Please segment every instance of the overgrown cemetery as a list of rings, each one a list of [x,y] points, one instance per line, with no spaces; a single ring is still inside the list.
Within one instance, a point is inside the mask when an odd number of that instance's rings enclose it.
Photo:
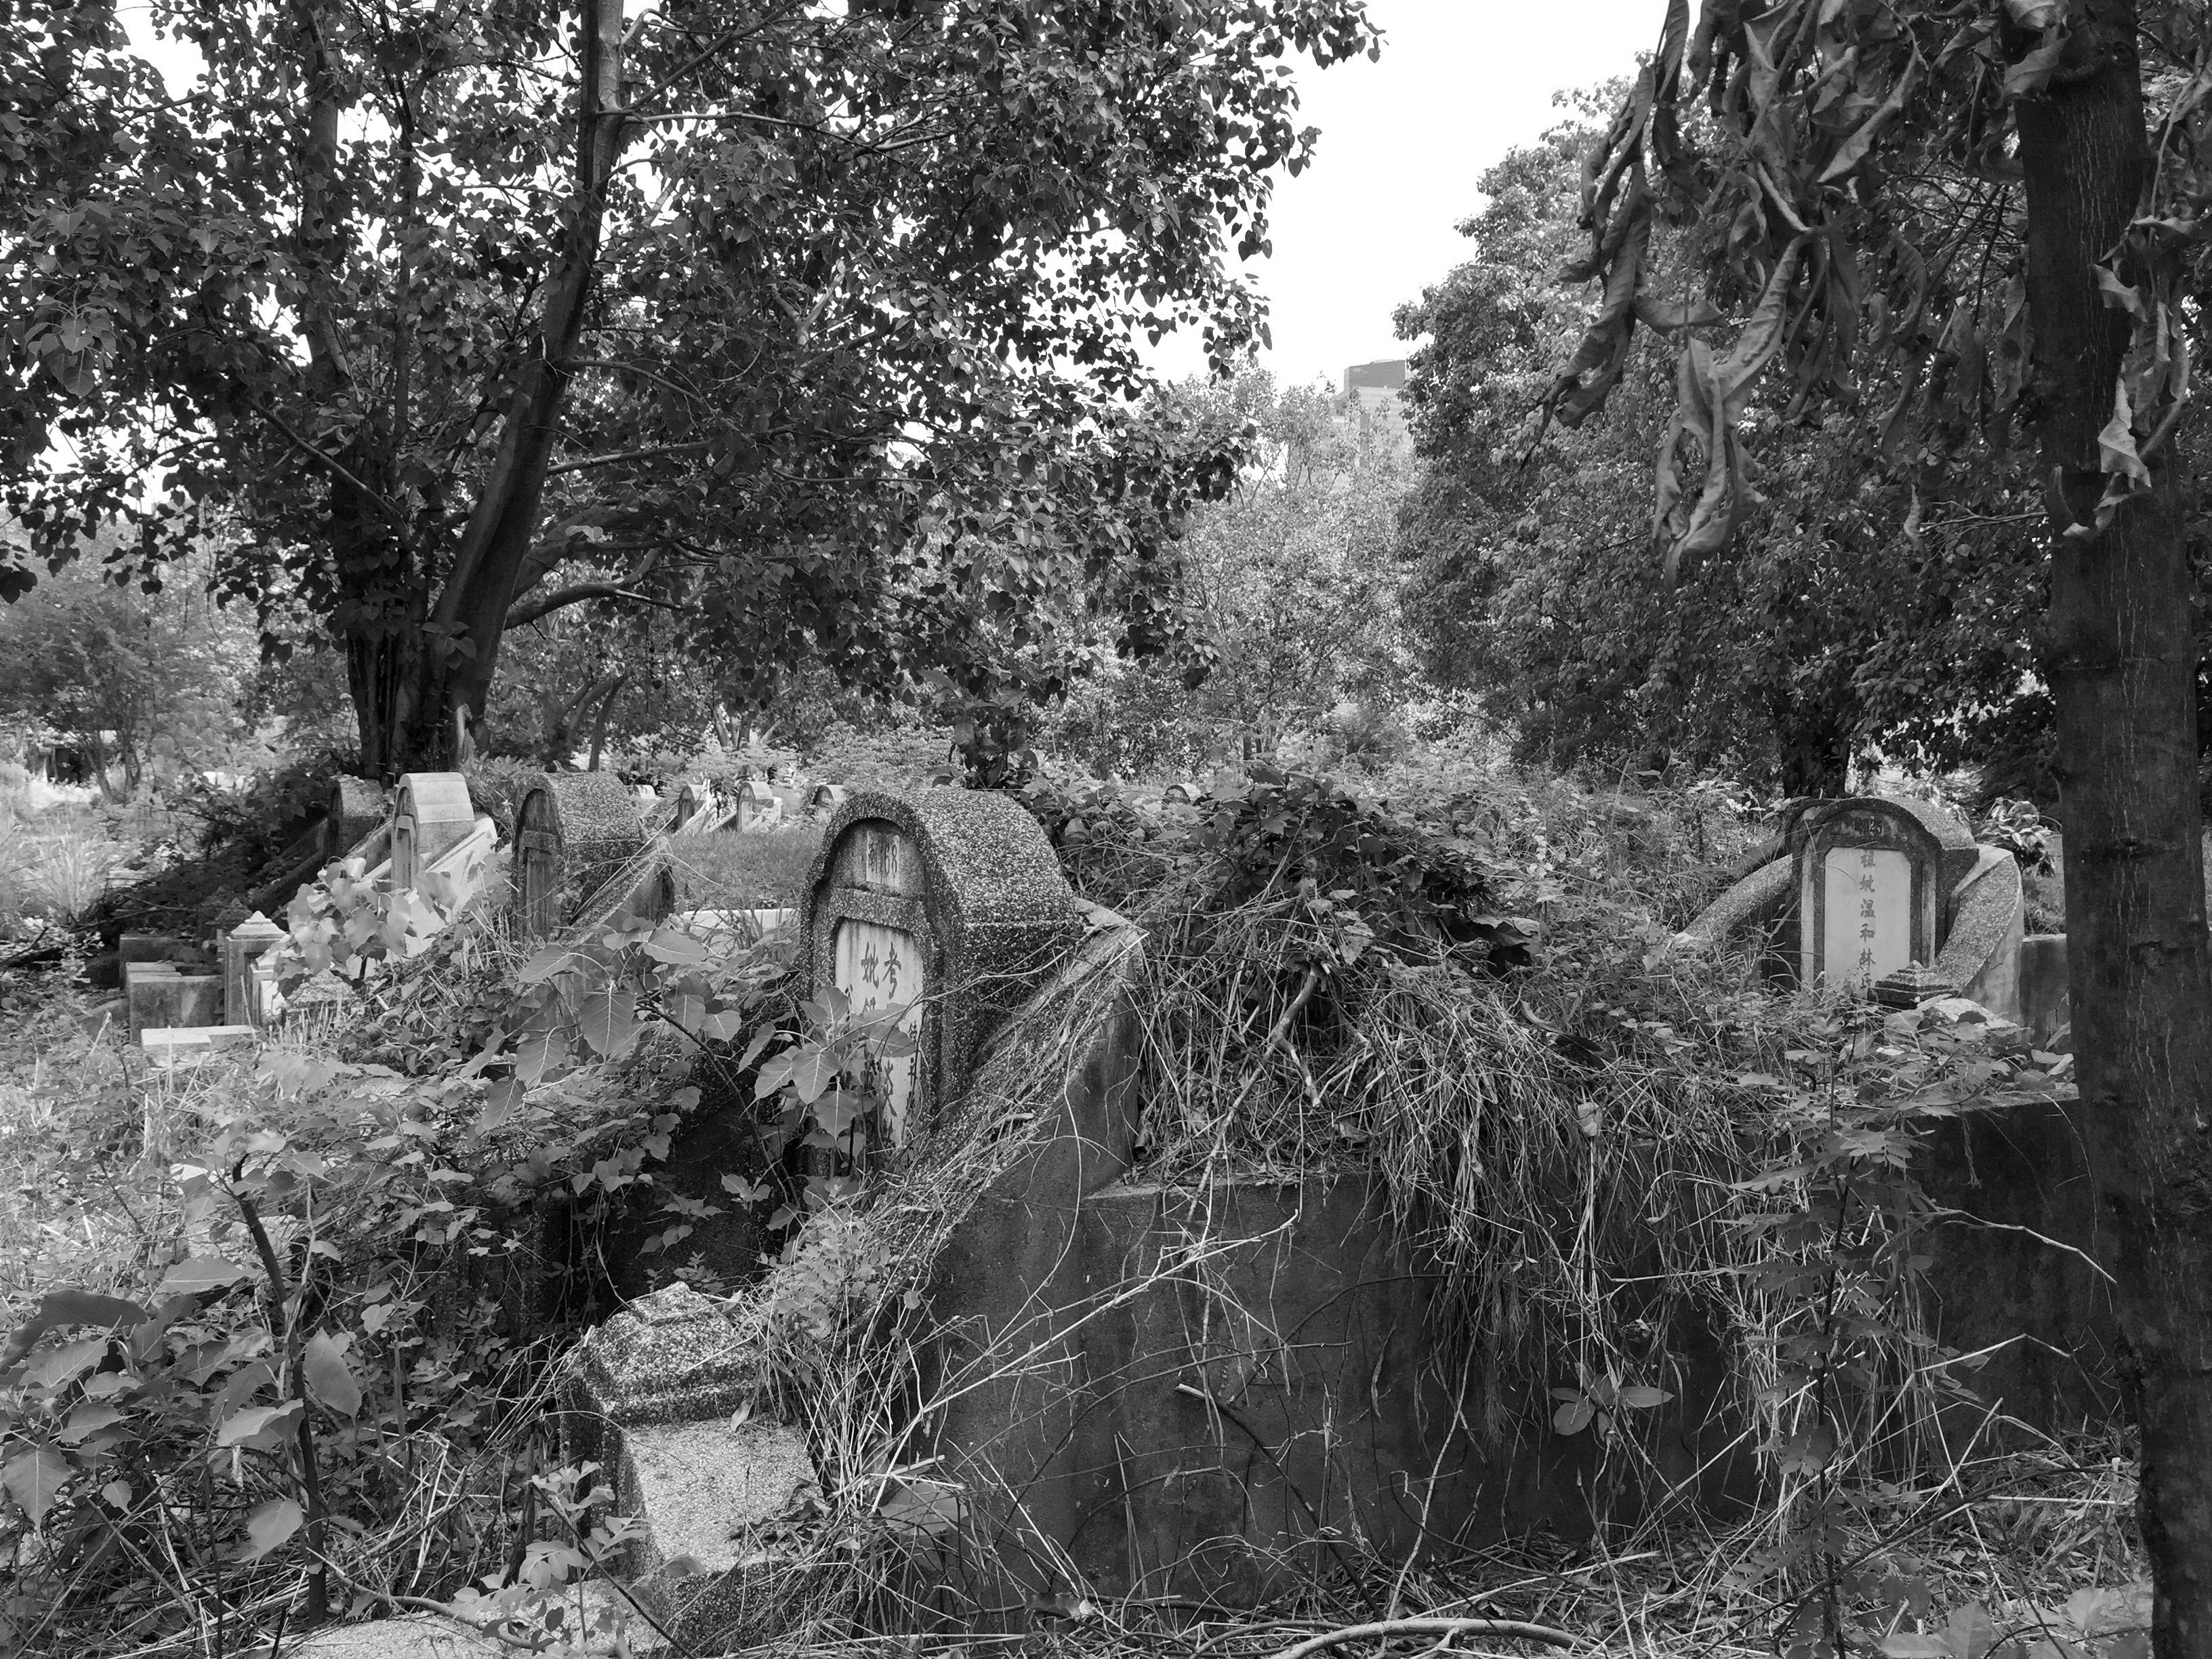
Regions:
[[[2192,389],[2212,308],[2212,18],[2181,0],[1565,0],[1547,9],[1409,0],[30,0],[0,19],[0,1658],[50,1659],[2197,1659],[2212,1652],[2212,678],[2203,674],[2207,441]]]

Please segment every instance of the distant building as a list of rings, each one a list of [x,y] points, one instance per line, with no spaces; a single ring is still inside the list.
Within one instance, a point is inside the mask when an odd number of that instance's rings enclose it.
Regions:
[[[1344,372],[1344,394],[1348,414],[1361,441],[1379,441],[1397,451],[1410,448],[1410,435],[1406,428],[1401,404],[1407,373],[1407,360],[1387,360],[1352,366]]]

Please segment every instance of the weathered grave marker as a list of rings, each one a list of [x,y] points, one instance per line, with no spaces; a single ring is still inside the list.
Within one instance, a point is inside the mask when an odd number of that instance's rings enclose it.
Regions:
[[[221,948],[225,1022],[231,1026],[264,1024],[266,1015],[264,995],[253,971],[261,957],[289,937],[286,931],[257,911],[222,937]]]
[[[702,813],[710,814],[715,811],[718,804],[714,792],[710,785],[701,780],[686,779],[677,793],[673,828],[682,829]]]
[[[541,774],[526,786],[517,813],[513,855],[522,926],[526,936],[545,937],[568,924],[609,879],[645,849],[649,839],[632,793],[609,773]]]
[[[1081,914],[1043,831],[1024,809],[1000,793],[933,790],[911,796],[854,790],[833,811],[811,875],[802,919],[809,984],[817,994],[834,986],[857,1012],[904,1008],[896,1027],[917,1039],[913,1055],[885,1060],[879,1083],[884,1102],[876,1131],[881,1143],[894,1149],[908,1144],[963,1088],[983,1038],[1032,991],[1039,975],[1084,934]]]
[[[402,775],[394,799],[391,833],[391,889],[395,892],[414,892],[428,867],[476,831],[476,815],[465,779],[459,773],[419,773]]]
[[[327,793],[324,820],[323,856],[326,864],[359,852],[372,865],[380,860],[381,853],[374,854],[363,844],[386,829],[388,795],[381,786],[367,779],[342,775],[332,779]]]
[[[741,831],[764,827],[780,821],[782,815],[781,799],[767,783],[759,780],[747,780],[738,787],[736,828]]]
[[[1976,869],[1979,852],[1966,828],[1950,814],[1924,802],[1869,797],[1843,800],[1810,812],[1798,864],[1801,982],[1847,988],[1861,997],[1871,995],[1874,983],[1911,963],[1934,964],[1942,944],[1947,903],[1954,889]]]

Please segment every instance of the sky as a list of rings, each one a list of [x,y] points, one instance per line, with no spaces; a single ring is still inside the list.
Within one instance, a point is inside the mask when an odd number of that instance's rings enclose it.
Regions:
[[[1477,180],[1493,163],[1562,118],[1553,96],[1632,71],[1637,53],[1656,46],[1666,0],[1370,0],[1370,15],[1386,33],[1379,62],[1362,58],[1323,71],[1302,64],[1298,78],[1304,122],[1321,129],[1316,162],[1297,177],[1279,179],[1272,215],[1273,256],[1247,268],[1270,301],[1273,349],[1262,360],[1285,384],[1340,381],[1350,364],[1404,356],[1411,346],[1395,338],[1391,313],[1462,262],[1467,245],[1454,228],[1480,208]],[[125,21],[135,42],[175,82],[190,80],[197,55],[151,40],[142,7],[125,6]],[[1159,370],[1177,377],[1203,372],[1203,349],[1195,337],[1171,337],[1150,356]]]
[[[1532,139],[1562,118],[1553,96],[1633,71],[1636,54],[1656,47],[1666,6],[1655,0],[1370,0],[1370,15],[1386,33],[1380,61],[1361,58],[1321,71],[1303,64],[1298,78],[1304,121],[1321,129],[1316,162],[1299,176],[1279,180],[1272,211],[1273,257],[1249,268],[1270,301],[1273,351],[1262,358],[1281,382],[1303,384],[1321,377],[1338,385],[1347,365],[1407,356],[1410,345],[1394,337],[1391,313],[1465,259],[1467,244],[1454,228],[1480,208],[1478,179],[1510,149]],[[1164,343],[1156,364],[1177,376],[1202,370],[1203,349],[1193,340]]]

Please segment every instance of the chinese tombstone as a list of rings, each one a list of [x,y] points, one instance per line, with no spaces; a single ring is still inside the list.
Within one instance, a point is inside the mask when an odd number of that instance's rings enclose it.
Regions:
[[[882,1103],[874,1132],[878,1143],[896,1150],[928,1127],[940,1107],[958,1096],[989,1033],[1030,994],[1038,974],[1083,936],[1083,918],[1043,831],[1026,811],[1000,794],[961,790],[933,790],[912,796],[854,790],[832,811],[810,879],[801,921],[809,986],[815,995],[832,987],[846,994],[854,1012],[904,1009],[896,1028],[915,1038],[913,1054],[884,1060],[877,1083]]]
[[[1849,988],[1860,996],[1869,995],[1874,984],[1909,964],[1933,965],[1942,950],[1953,892],[1975,873],[1982,855],[1966,829],[1949,814],[1925,802],[1857,797],[1808,812],[1798,866],[1800,982]]]
[[[391,887],[394,892],[412,892],[418,887],[422,876],[444,855],[476,831],[476,815],[465,780],[459,773],[419,773],[403,775],[395,795],[391,827]]]
[[[648,839],[634,794],[610,773],[540,774],[525,787],[516,817],[514,879],[524,934],[534,937],[550,934],[569,923],[612,877],[646,849]]]

